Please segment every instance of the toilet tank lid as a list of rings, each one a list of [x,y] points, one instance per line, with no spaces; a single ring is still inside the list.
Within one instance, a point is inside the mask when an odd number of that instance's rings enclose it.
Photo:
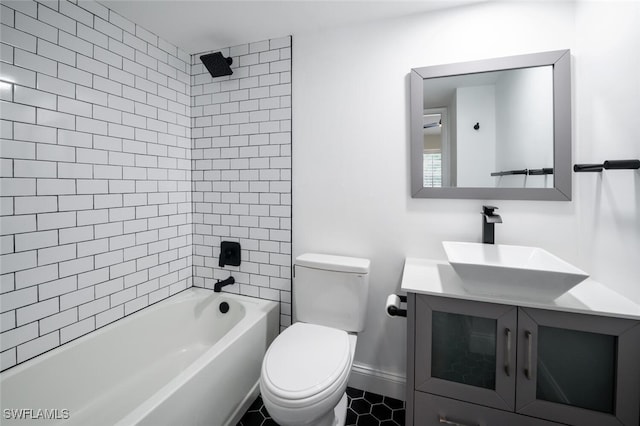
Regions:
[[[295,263],[299,266],[338,272],[342,272],[368,274],[370,266],[370,260],[361,258],[350,257],[315,253],[306,253],[297,257]]]

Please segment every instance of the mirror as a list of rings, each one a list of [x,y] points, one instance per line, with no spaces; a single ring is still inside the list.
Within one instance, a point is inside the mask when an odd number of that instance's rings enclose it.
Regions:
[[[571,200],[571,123],[570,100],[570,51],[562,50],[477,61],[412,69],[410,82],[411,98],[411,163],[412,197],[417,198],[456,198],[554,200]]]

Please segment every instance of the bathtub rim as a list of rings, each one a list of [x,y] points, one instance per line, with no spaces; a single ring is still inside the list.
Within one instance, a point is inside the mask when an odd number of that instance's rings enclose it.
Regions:
[[[273,301],[230,293],[212,293],[220,296],[211,300],[215,300],[225,297],[243,302],[255,304],[258,308],[245,311],[244,317],[212,346],[169,382],[161,387],[133,410],[116,422],[114,426],[124,426],[135,424],[143,419],[157,407],[159,402],[166,400],[188,381],[193,379],[201,369],[205,367],[211,359],[215,357],[236,341],[242,337],[244,329],[252,327],[264,318],[268,321],[267,316],[272,309],[279,310],[279,304]],[[239,401],[239,405],[231,416],[228,424],[232,423],[233,419],[246,403],[247,399],[251,397],[259,388],[259,378],[243,401]],[[276,328],[275,334],[279,334],[279,327]],[[207,289],[201,289],[205,291],[212,291]],[[271,342],[266,342],[268,347]],[[279,321],[279,311],[277,316]]]
[[[66,343],[0,372],[0,384],[32,367],[37,366],[62,352],[71,350],[90,339],[97,338],[113,329],[127,324],[161,309],[190,300],[208,300],[217,309],[217,304],[225,300],[239,302],[244,308],[244,313],[234,325],[209,348],[178,374],[171,377],[170,381],[157,388],[143,401],[133,409],[123,414],[116,424],[129,424],[138,422],[195,376],[213,358],[242,336],[244,330],[248,330],[262,320],[266,321],[267,347],[280,331],[280,306],[278,302],[245,295],[225,292],[215,293],[209,289],[198,287],[189,287],[167,298],[161,300],[141,310],[132,313]],[[240,418],[259,393],[259,378],[249,391],[229,415],[227,424],[231,425]]]
[[[226,292],[214,293],[212,290],[200,287],[189,287],[175,294],[151,304],[146,307],[131,313],[80,336],[33,357],[19,363],[0,372],[0,383],[26,369],[45,361],[60,351],[68,350],[82,343],[86,340],[93,338],[107,332],[111,329],[123,325],[136,319],[142,315],[149,314],[154,311],[171,304],[176,304],[191,299],[211,297],[213,295],[228,297],[234,300],[243,301],[257,305],[262,312],[268,312],[268,307],[272,304],[278,305],[278,302],[249,296]]]

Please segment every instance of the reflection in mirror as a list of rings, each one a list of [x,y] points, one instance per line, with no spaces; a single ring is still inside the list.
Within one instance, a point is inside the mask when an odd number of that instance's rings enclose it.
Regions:
[[[551,66],[544,66],[510,70],[424,79],[424,126],[425,148],[425,187],[530,187],[553,188],[553,174],[529,175],[526,171],[553,168],[553,78]],[[442,165],[441,173],[435,181],[431,165],[432,161]],[[437,111],[451,111],[451,121],[445,120],[444,128]],[[444,154],[445,150],[457,154],[449,158]],[[442,135],[451,135],[446,141]],[[525,171],[524,173],[508,173],[514,171]],[[443,154],[442,159],[437,158],[437,154]],[[448,132],[450,125],[456,128]]]
[[[424,132],[423,171],[423,187],[440,187],[449,185],[449,173],[447,165],[448,163],[449,150],[448,133],[446,129],[447,118],[446,109],[442,108],[433,108],[425,111],[423,128]]]
[[[570,96],[569,51],[558,51],[489,60],[414,69],[411,76],[412,162],[412,191],[414,197],[521,199],[570,199]]]

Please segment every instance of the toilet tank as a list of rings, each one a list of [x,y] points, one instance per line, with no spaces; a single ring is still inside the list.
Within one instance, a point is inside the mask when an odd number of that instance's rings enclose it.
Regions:
[[[298,256],[295,261],[293,287],[293,320],[332,327],[344,330],[348,332],[361,332],[364,328],[369,285],[369,275],[370,261],[366,259],[322,254],[309,253]]]

